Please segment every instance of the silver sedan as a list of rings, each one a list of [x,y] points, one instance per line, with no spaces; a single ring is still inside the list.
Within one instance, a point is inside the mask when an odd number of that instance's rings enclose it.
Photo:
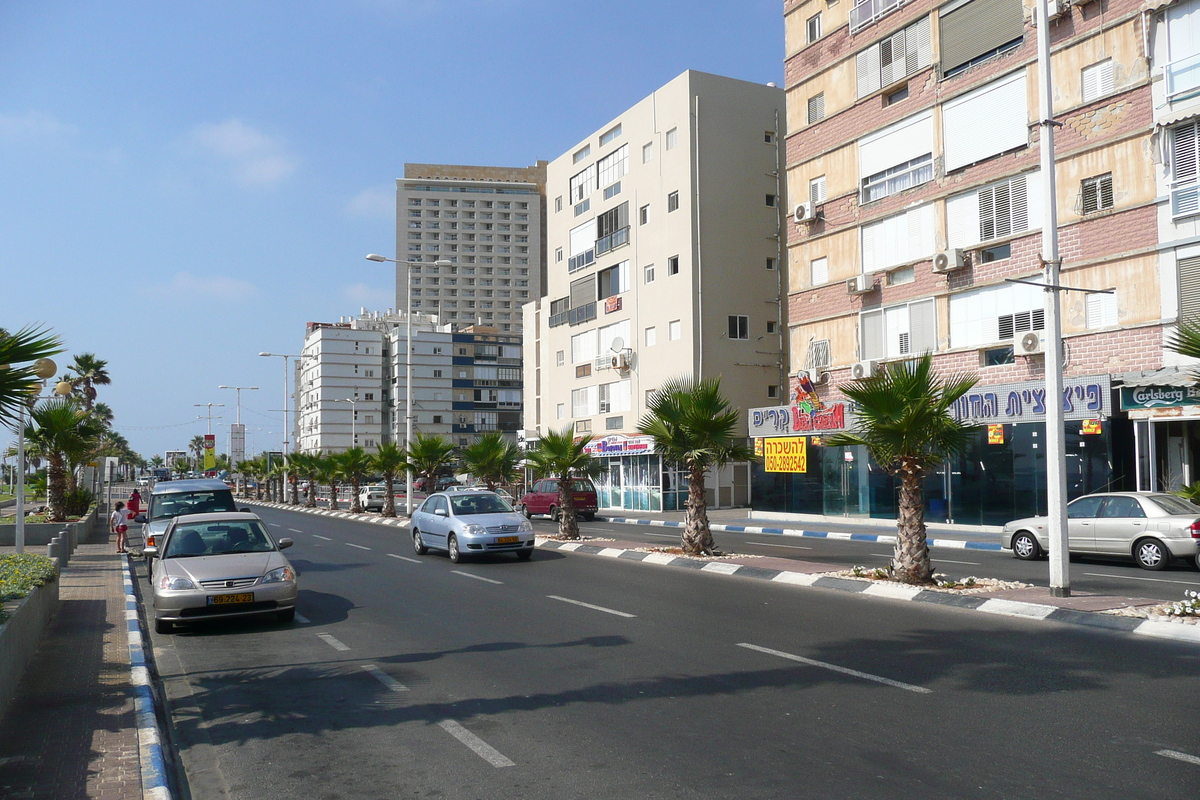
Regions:
[[[446,550],[452,562],[457,562],[468,555],[512,551],[521,560],[528,560],[532,555],[535,539],[531,523],[513,510],[510,504],[493,492],[477,490],[458,490],[430,495],[413,514],[412,523],[413,546],[417,554],[423,555],[430,549]]]
[[[1113,492],[1088,495],[1073,500],[1068,506],[1068,552],[1132,557],[1144,569],[1161,570],[1175,557],[1193,560],[1200,566],[1200,507],[1175,495],[1152,492]],[[1036,559],[1050,550],[1048,517],[1033,517],[1013,521],[1005,524],[1001,537],[1002,548],[1009,549],[1020,559]]]
[[[292,546],[292,540],[283,538],[276,542],[256,515],[245,512],[221,512],[186,516],[173,519],[160,544],[151,555],[156,555],[151,580],[155,628],[158,633],[170,633],[175,623],[217,618],[270,614],[285,623],[294,619],[298,591],[296,571],[280,550]]]

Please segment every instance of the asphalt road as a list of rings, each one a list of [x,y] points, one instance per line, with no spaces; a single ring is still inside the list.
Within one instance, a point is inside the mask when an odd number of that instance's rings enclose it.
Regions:
[[[195,798],[655,798],[1192,798],[1200,789],[1200,701],[1195,690],[1200,648],[1084,629],[542,550],[527,564],[510,557],[453,565],[443,555],[414,556],[405,530],[262,508],[274,534],[297,541],[288,554],[302,575],[298,623],[210,623],[152,639],[186,776],[183,795]]]

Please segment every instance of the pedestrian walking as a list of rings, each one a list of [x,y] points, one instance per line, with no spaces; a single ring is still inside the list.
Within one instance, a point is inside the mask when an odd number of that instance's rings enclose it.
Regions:
[[[124,553],[126,545],[126,535],[133,516],[126,507],[124,502],[118,500],[109,521],[110,527],[110,532],[116,534],[117,539],[116,548],[118,553]]]
[[[131,515],[135,517],[140,514],[141,510],[140,506],[142,499],[138,489],[135,487],[130,495],[126,506]]]

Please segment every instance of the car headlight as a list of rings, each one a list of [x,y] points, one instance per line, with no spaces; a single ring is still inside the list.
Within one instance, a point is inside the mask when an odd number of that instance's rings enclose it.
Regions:
[[[533,527],[530,521],[524,520],[518,525],[518,531],[524,533],[533,532]]]
[[[295,581],[295,573],[292,567],[288,566],[284,566],[273,570],[265,574],[260,582],[262,583],[283,582]]]
[[[165,574],[158,579],[158,588],[165,590],[193,590],[197,588],[191,580],[181,577],[174,577]]]
[[[463,533],[472,536],[479,536],[486,535],[487,531],[484,526],[477,524],[466,524],[463,528]]]

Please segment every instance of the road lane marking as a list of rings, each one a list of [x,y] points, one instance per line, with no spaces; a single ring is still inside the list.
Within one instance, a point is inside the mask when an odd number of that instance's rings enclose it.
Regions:
[[[744,648],[817,667],[879,683],[917,693],[927,694],[932,693],[930,689],[905,683],[836,665],[823,662],[784,652],[747,643],[740,643],[736,646]]]
[[[1155,754],[1165,757],[1189,763],[1200,766],[1200,757],[1172,750],[1164,750],[1155,751]]]
[[[499,768],[515,766],[515,763],[500,753],[454,720],[448,719],[437,724],[451,735],[493,766]]]
[[[502,586],[503,582],[462,571],[456,570],[452,570],[452,573],[485,582]]]
[[[931,553],[931,559],[939,563],[945,563],[977,566],[982,565],[978,562],[971,562],[950,560],[934,556]],[[870,556],[880,558],[886,558],[890,559],[894,558],[894,554],[881,554],[871,553]]]
[[[1135,576],[1130,576],[1100,573],[1083,573],[1084,575],[1096,577],[1116,578],[1117,579],[1142,581],[1168,583],[1195,586],[1200,586],[1200,582],[1176,581]]]
[[[388,553],[387,556],[408,562],[413,563],[419,564],[423,562],[418,559],[412,558],[407,557],[395,554]]]
[[[342,651],[348,651],[350,648],[330,634],[326,633],[317,633],[316,636],[324,641],[335,650]]]
[[[373,548],[352,543],[346,542],[345,544],[351,547],[363,550],[370,550]]]
[[[291,532],[300,533],[304,532],[303,531],[293,528],[288,528],[287,530]]]
[[[271,526],[276,527],[284,527],[280,524],[274,523],[267,523]]]
[[[304,624],[309,624],[310,620],[302,615],[298,613],[296,613],[294,618],[297,623]]]
[[[782,544],[770,542],[748,542],[760,546],[768,546],[792,549],[811,550],[814,548],[810,547]]]
[[[331,541],[333,540],[329,537],[321,536],[322,535],[313,534],[314,538],[321,539],[325,541]]]
[[[361,668],[381,683],[391,691],[396,692],[404,692],[409,690],[408,687],[393,678],[375,665],[365,664]]]
[[[599,606],[580,601],[558,596],[548,595],[547,598],[599,611],[626,618],[635,618],[636,615]]]

